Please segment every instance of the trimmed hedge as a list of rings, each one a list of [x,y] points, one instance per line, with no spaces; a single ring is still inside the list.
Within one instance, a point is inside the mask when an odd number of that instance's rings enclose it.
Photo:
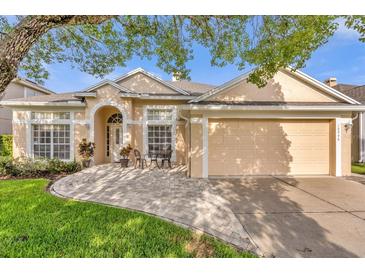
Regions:
[[[0,156],[0,176],[24,177],[37,178],[47,177],[49,176],[61,174],[70,174],[81,170],[80,164],[74,161],[72,162],[66,162],[56,159],[17,159],[13,160],[8,156]]]
[[[13,154],[13,135],[0,135],[0,156],[10,156],[10,158]]]

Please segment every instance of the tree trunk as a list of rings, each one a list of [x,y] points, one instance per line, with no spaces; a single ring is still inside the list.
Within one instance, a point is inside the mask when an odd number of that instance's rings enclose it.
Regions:
[[[20,63],[32,46],[41,36],[51,29],[57,27],[65,25],[99,24],[113,17],[114,16],[103,16],[71,15],[57,15],[53,16],[28,16],[23,19],[9,34],[5,34],[0,41],[0,99],[1,99],[7,86],[17,75],[17,71]]]

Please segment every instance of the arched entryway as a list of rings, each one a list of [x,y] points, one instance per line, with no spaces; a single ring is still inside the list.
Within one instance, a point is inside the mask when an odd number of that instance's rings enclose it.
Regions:
[[[95,112],[94,117],[94,142],[96,146],[94,160],[96,164],[110,163],[118,161],[120,157],[119,156],[120,149],[123,147],[124,139],[123,114],[114,106],[107,105],[101,107]]]

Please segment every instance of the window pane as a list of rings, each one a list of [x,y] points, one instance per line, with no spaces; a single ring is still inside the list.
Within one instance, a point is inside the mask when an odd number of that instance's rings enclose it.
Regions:
[[[167,121],[172,120],[172,110],[170,109],[148,109],[147,112],[147,118],[148,120],[157,121]]]
[[[152,137],[148,138],[148,148],[149,152],[154,151],[160,151],[166,149],[170,146],[171,148],[171,137],[168,137],[172,135],[171,134],[172,127],[169,125],[162,125],[158,126],[148,126],[148,136],[154,135],[153,139]]]
[[[65,138],[66,135],[69,135],[70,130],[70,126],[68,125],[54,125],[53,132],[53,157],[56,158],[62,159],[64,160],[69,159],[70,145],[70,140],[69,138]]]
[[[70,112],[32,112],[31,114],[31,118],[34,119],[70,119]]]
[[[70,132],[70,125],[32,125],[33,147],[33,154],[35,158],[43,157],[52,158],[57,158],[67,160],[70,158],[70,138],[66,138],[62,137]],[[53,146],[53,155],[51,155],[52,149]]]

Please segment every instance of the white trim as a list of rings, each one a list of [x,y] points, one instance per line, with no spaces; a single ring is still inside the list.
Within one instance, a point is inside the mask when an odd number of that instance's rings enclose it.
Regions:
[[[33,123],[44,124],[70,124],[69,120],[63,120],[65,119],[60,120],[54,119],[35,119],[30,121]],[[75,124],[86,125],[90,124],[90,121],[88,120],[72,120],[71,123],[75,125]],[[23,125],[28,123],[28,120],[24,119],[13,119],[12,122],[14,124],[23,124]]]
[[[75,145],[74,126],[77,122],[82,120],[74,120],[75,115],[74,111],[64,111],[66,112],[70,112],[70,119],[31,119],[31,115],[32,111],[27,111],[26,114],[25,120],[15,119],[13,121],[14,124],[26,124],[26,147],[27,145],[26,152],[28,158],[34,158],[33,149],[32,126],[33,125],[51,124],[64,125],[70,125],[70,159],[62,159],[62,161],[73,161],[75,158]],[[53,146],[51,146],[51,154],[53,158]],[[59,112],[57,111],[51,111],[47,110],[46,112]],[[50,138],[53,139],[53,136]],[[53,130],[52,133],[53,135]]]
[[[177,113],[177,107],[174,105],[145,105],[143,108],[143,154],[146,154],[148,151],[148,125],[171,125],[172,127],[171,141],[171,145],[173,152],[171,158],[172,161],[176,161],[176,135]],[[169,121],[161,120],[163,121],[149,121],[147,115],[147,113],[149,109],[171,109],[172,111],[172,119]]]
[[[27,98],[27,87],[25,86],[23,86],[23,97],[26,98]]]
[[[126,78],[138,73],[141,73],[155,80],[163,85],[168,87],[184,95],[190,95],[189,93],[168,83],[163,80],[154,74],[144,70],[144,69],[139,67],[139,68],[133,70],[115,79],[114,82],[118,82]]]
[[[282,69],[282,71],[285,71],[299,78],[304,81],[313,85],[320,89],[326,93],[336,98],[344,101],[351,104],[362,104],[357,101],[336,90],[317,80],[302,72],[298,70],[294,71],[291,67]],[[194,103],[202,101],[220,93],[228,88],[233,86],[244,80],[246,80],[253,71],[252,69],[251,71],[235,78],[227,82],[226,82],[219,86],[202,95],[197,97],[189,102],[194,102]]]
[[[273,111],[269,112],[252,111],[248,112],[236,111],[206,111],[203,116],[213,119],[235,118],[250,119],[330,119],[341,118],[341,113],[337,112],[312,112],[308,111],[294,112],[281,112]],[[195,123],[200,123],[199,118],[190,118],[195,119]]]
[[[336,176],[342,176],[342,125],[347,124],[352,125],[352,118],[336,118]]]
[[[70,161],[75,160],[75,133],[74,135],[75,129],[74,131],[75,125],[74,120],[75,114],[74,112],[70,112],[70,122],[71,120],[70,127]]]
[[[202,177],[204,178],[208,178],[208,155],[208,148],[209,150],[208,141],[208,118],[204,117],[202,121],[202,138],[203,138],[202,142],[203,146],[202,163]]]
[[[77,97],[95,97],[98,95],[94,92],[78,92],[80,93],[75,93],[74,96]]]
[[[86,106],[85,103],[79,102],[36,102],[14,101],[9,100],[5,101],[1,101],[0,104],[0,105],[7,106],[43,106],[62,107],[68,107],[72,108],[77,107],[84,107]]]
[[[31,129],[32,131],[31,120],[31,111],[27,111],[25,112],[26,126],[26,154],[27,158],[33,158],[32,148],[32,144],[33,140],[32,141],[32,136]]]
[[[120,97],[136,98],[146,100],[187,100],[195,98],[195,96],[183,95],[157,95],[145,93],[135,94],[129,94],[123,93],[119,95],[121,96]]]
[[[179,108],[183,110],[238,110],[257,111],[255,110],[264,111],[274,111],[272,110],[281,111],[340,111],[346,111],[365,112],[365,105],[319,105],[321,106],[315,105],[307,105],[303,106],[299,105],[273,105],[269,106],[257,105],[198,105],[195,104],[191,105],[180,105]]]
[[[343,175],[342,174],[342,152],[341,148],[342,138],[341,123],[340,118],[337,118],[336,121],[336,174],[334,175],[339,176]]]
[[[121,112],[123,117],[123,146],[129,144],[131,140],[130,141],[127,125],[124,121],[128,121],[128,118],[127,111],[125,110],[123,105],[119,104],[114,101],[110,99],[109,99],[102,101],[95,105],[92,109],[89,114],[90,120],[90,127],[89,138],[91,142],[94,142],[94,133],[95,115],[96,111],[100,108],[106,106],[112,106],[116,108]]]

